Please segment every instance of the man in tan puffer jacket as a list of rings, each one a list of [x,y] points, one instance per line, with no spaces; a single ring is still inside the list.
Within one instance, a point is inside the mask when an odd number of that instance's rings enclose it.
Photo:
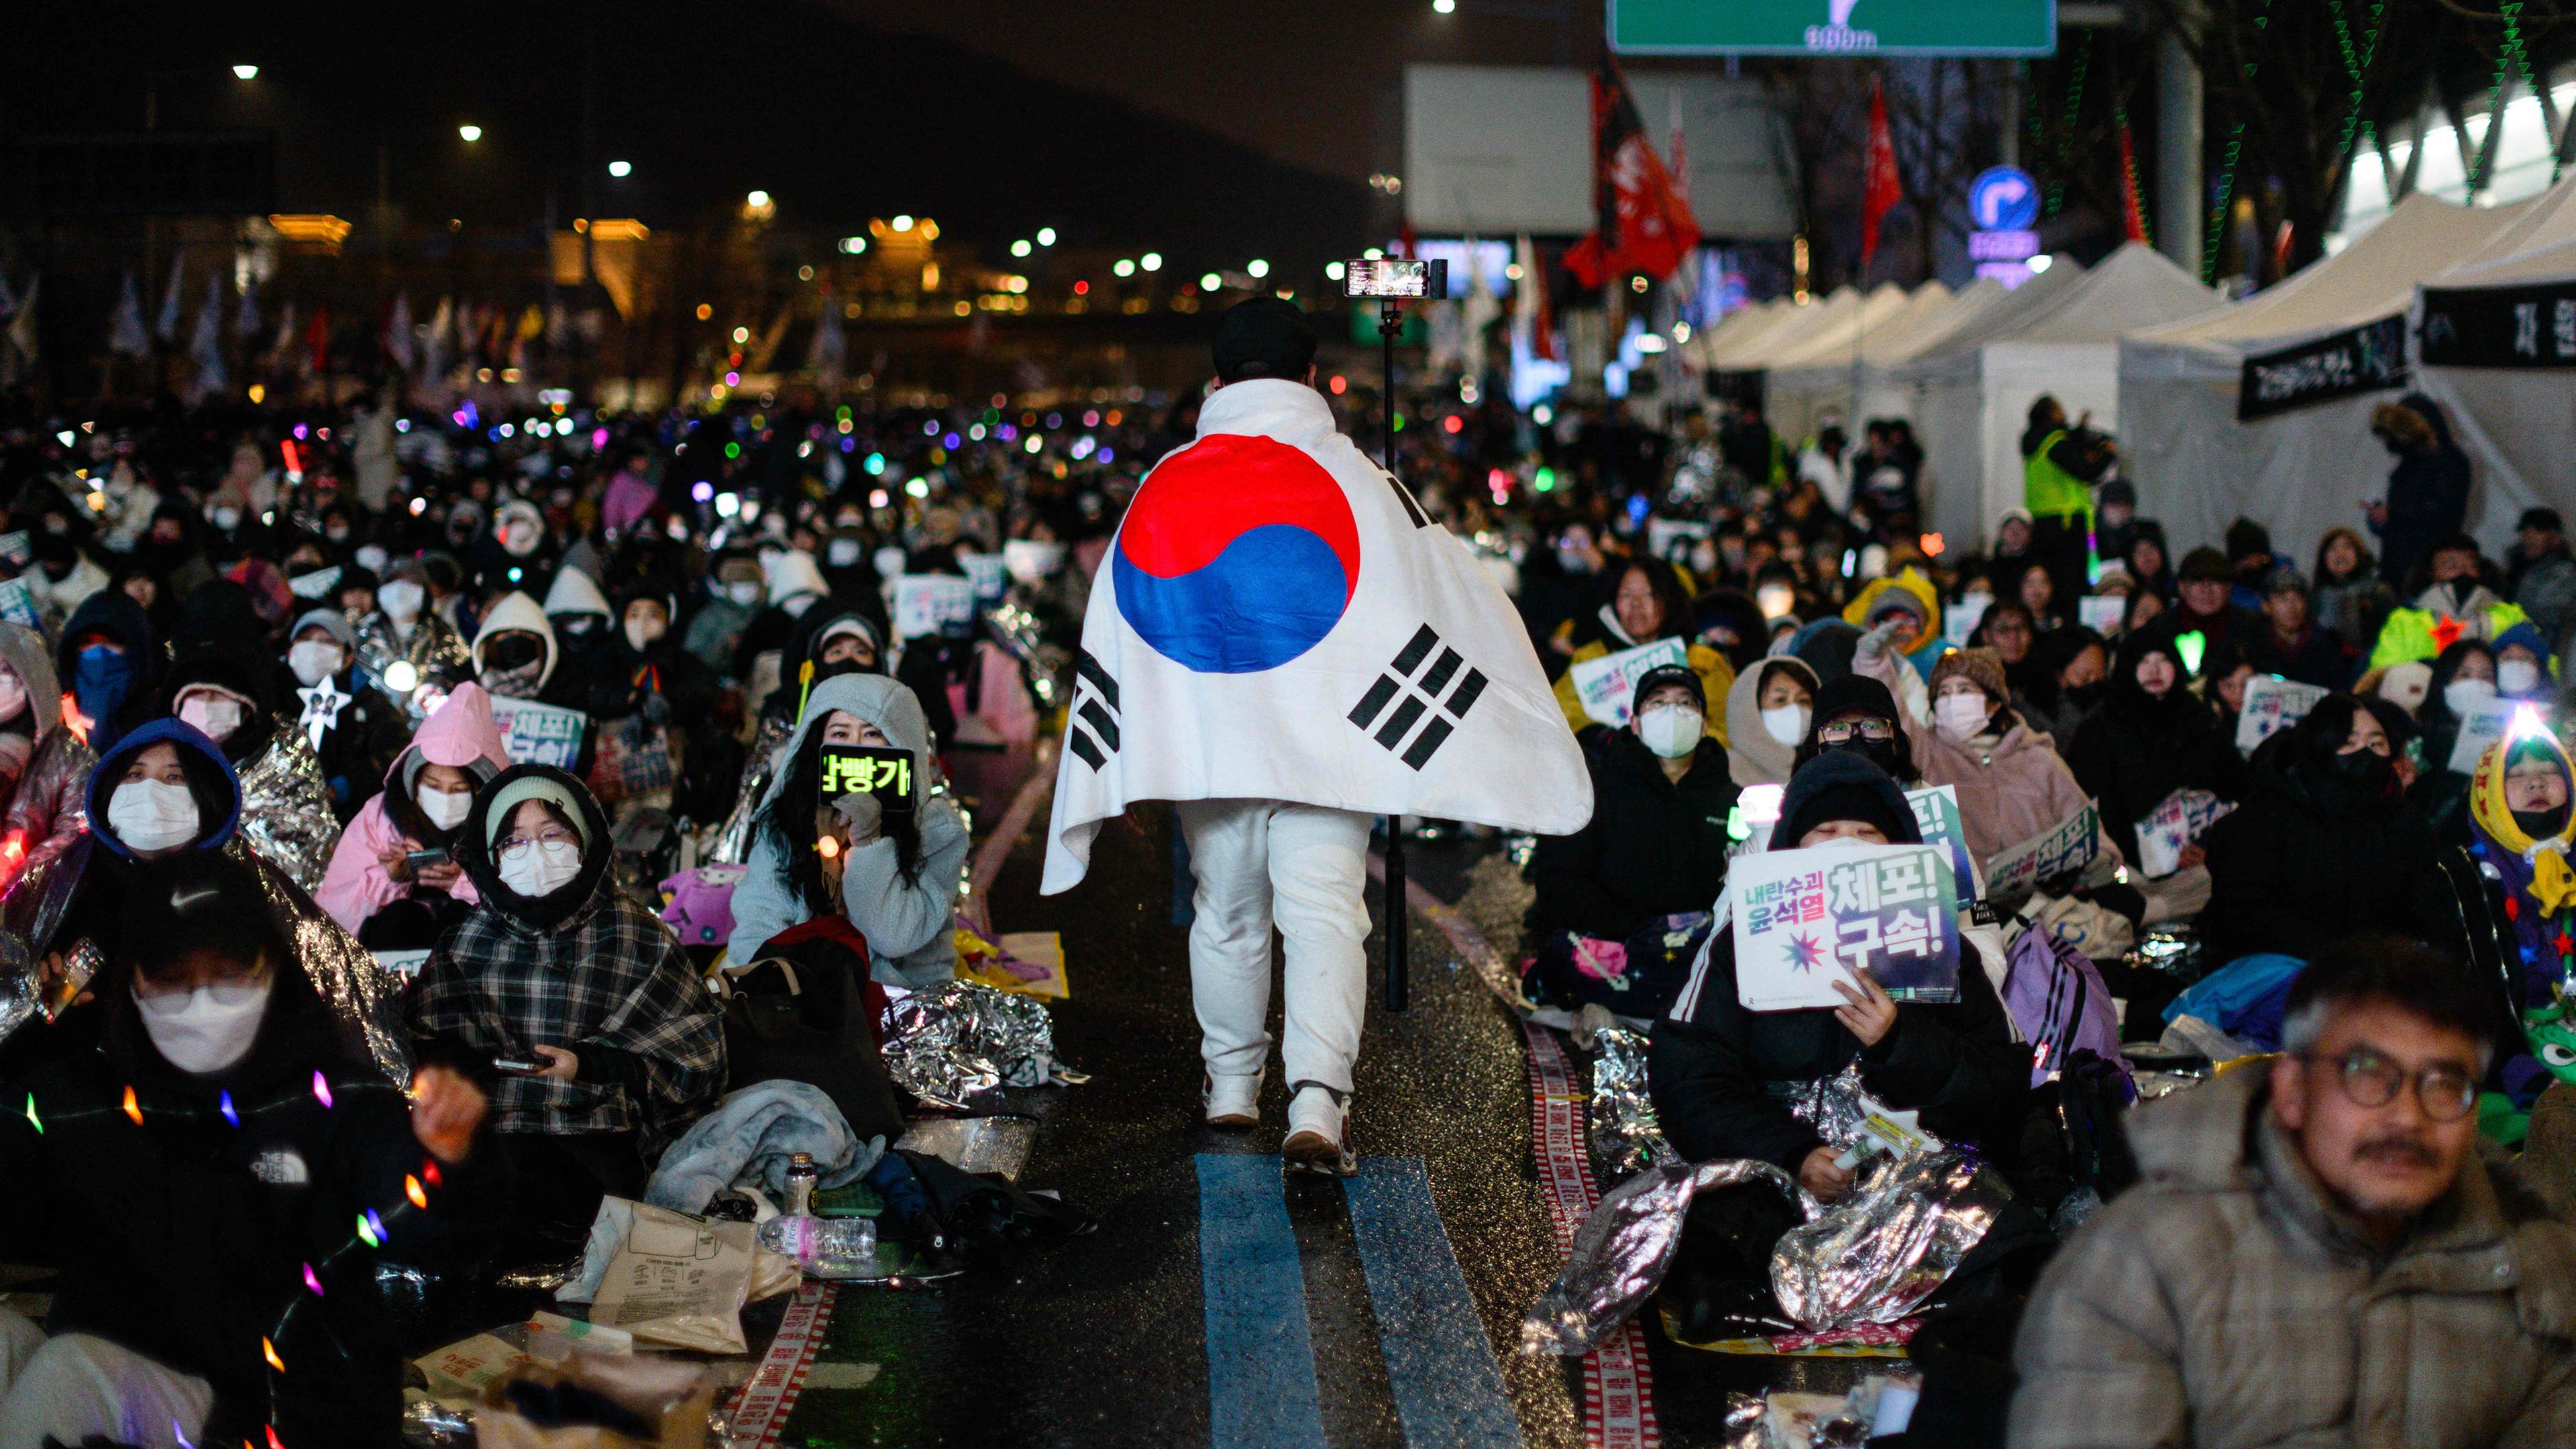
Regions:
[[[2144,1177],[2071,1239],[2037,1286],[2015,1346],[2021,1384],[2011,1410],[2014,1449],[2124,1449],[2128,1446],[2363,1446],[2396,1449],[2576,1444],[2576,1231],[2550,1218],[2507,1169],[2479,1157],[2473,1107],[2486,1062],[2482,1013],[2451,963],[2395,938],[2364,938],[2324,949],[2292,986],[2282,1054],[2141,1110],[2130,1131]]]

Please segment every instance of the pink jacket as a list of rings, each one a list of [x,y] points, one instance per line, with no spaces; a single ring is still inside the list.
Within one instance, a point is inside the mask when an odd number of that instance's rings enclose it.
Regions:
[[[419,727],[412,741],[387,771],[384,792],[370,799],[348,823],[332,855],[315,899],[336,922],[354,935],[363,922],[394,901],[409,897],[410,885],[392,880],[380,857],[404,847],[405,835],[386,812],[386,800],[403,789],[403,777],[415,761],[462,768],[482,762],[478,777],[486,781],[510,764],[486,694],[478,684],[466,683],[450,694]],[[479,899],[470,881],[461,877],[448,893],[470,905]]]

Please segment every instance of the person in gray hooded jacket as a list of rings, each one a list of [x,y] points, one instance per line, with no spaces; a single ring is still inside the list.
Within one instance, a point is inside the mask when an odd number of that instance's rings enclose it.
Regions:
[[[879,674],[847,674],[817,683],[781,753],[754,822],[747,874],[731,897],[735,928],[728,947],[732,961],[751,961],[774,935],[826,912],[840,913],[867,939],[876,981],[910,989],[927,989],[955,975],[952,923],[971,840],[963,816],[936,776],[924,714],[911,689]],[[872,797],[855,791],[827,802],[822,793],[821,752],[828,746],[891,746],[912,752],[916,806],[910,814],[880,809]]]

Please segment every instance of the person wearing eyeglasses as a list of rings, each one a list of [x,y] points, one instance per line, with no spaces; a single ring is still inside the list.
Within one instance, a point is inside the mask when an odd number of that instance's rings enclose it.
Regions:
[[[2488,1066],[2488,1009],[2459,966],[2407,940],[2355,937],[2322,951],[2292,985],[2282,1054],[2141,1108],[2128,1126],[2143,1177],[2072,1236],[2038,1283],[2017,1337],[2012,1449],[2099,1449],[2106,1445],[2569,1445],[2576,1437],[2576,1230],[2549,1217],[2506,1166],[2476,1153],[2478,1086]]]
[[[1834,750],[1851,750],[1875,764],[1906,790],[1920,783],[1920,777],[1895,698],[1884,683],[1864,675],[1848,674],[1825,683],[1814,695],[1811,728],[1796,752],[1794,768],[1802,768],[1820,755]]]

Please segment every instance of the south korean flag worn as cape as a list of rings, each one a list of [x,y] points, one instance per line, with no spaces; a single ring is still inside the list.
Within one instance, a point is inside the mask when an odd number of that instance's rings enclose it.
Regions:
[[[1099,825],[1137,801],[1236,798],[1288,801],[1376,814],[1409,813],[1547,834],[1574,833],[1591,817],[1589,775],[1514,608],[1465,545],[1434,523],[1337,429],[1324,398],[1301,383],[1257,378],[1219,388],[1201,407],[1197,441],[1164,457],[1142,482],[1093,586],[1055,795],[1042,891],[1057,893],[1081,882]]]

